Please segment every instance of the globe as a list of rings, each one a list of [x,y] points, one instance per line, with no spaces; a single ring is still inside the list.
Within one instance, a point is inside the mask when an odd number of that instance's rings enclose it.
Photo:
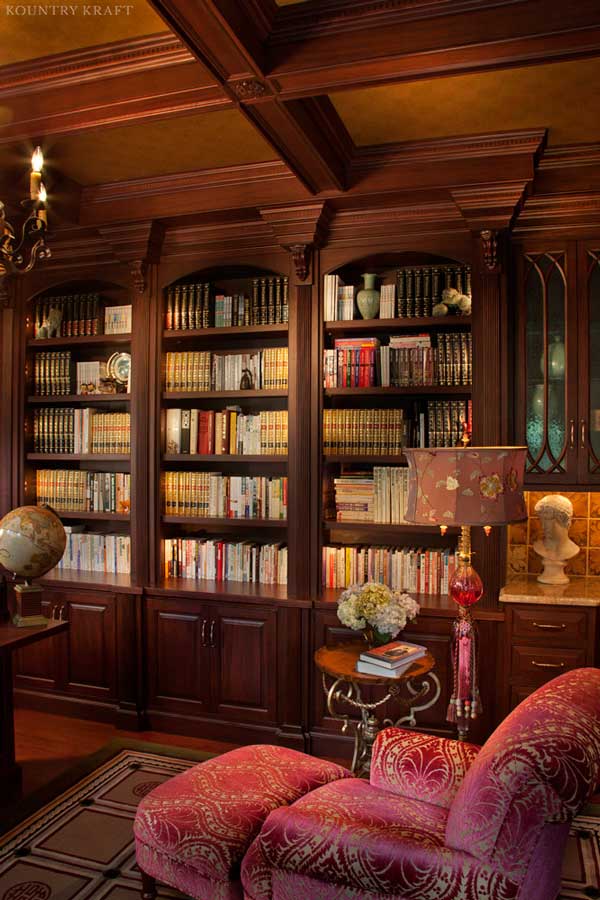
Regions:
[[[27,580],[42,576],[52,569],[61,559],[66,545],[66,536],[62,523],[56,514],[47,507],[23,506],[13,510],[0,519],[0,563],[10,572]]]

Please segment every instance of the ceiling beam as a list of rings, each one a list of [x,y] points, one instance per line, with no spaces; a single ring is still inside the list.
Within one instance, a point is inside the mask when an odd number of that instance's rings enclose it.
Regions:
[[[281,10],[269,39],[268,82],[277,86],[280,98],[285,99],[401,81],[452,75],[598,55],[600,51],[600,9],[597,0],[579,0],[573,5],[556,0],[414,0],[389,0],[385,3],[373,0],[311,0]]]
[[[256,128],[283,161],[311,193],[327,190],[343,190],[353,145],[344,125],[327,97],[316,96],[300,101],[286,102],[280,99],[277,88],[265,81],[267,40],[273,26],[276,10],[273,0],[196,0],[193,5],[185,0],[150,0],[151,5],[186,45],[242,113]]]
[[[125,41],[0,68],[0,94],[9,114],[0,117],[0,145],[16,142],[32,136],[70,134],[101,127],[122,125],[232,107],[233,103],[174,36],[161,34],[142,39]]]

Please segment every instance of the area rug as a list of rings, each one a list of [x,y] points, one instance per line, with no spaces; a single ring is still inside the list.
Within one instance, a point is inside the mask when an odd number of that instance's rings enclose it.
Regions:
[[[17,825],[0,837],[0,900],[139,900],[141,880],[135,861],[132,825],[137,805],[154,787],[211,755],[191,752],[181,748],[130,742],[115,742],[68,778],[63,778],[54,797],[29,814]],[[563,869],[563,884],[560,900],[592,900],[600,897],[600,808],[591,807],[575,823],[570,836]],[[159,897],[178,898],[180,894],[165,887],[159,887]]]

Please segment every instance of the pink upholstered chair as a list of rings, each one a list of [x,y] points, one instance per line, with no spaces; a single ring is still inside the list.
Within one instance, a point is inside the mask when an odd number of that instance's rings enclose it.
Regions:
[[[393,728],[387,729],[377,737],[370,782],[340,777],[306,794],[290,806],[272,811],[245,856],[241,869],[245,900],[453,900],[555,900],[559,890],[562,858],[570,823],[600,781],[600,669],[582,669],[562,675],[528,697],[498,728],[482,748]]]

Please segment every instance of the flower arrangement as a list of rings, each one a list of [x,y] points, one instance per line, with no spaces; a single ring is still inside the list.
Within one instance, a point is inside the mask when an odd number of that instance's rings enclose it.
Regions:
[[[415,618],[420,608],[418,603],[408,594],[404,592],[393,591],[385,585],[371,582],[365,584],[353,586],[344,591],[339,598],[337,613],[340,622],[353,630],[363,631],[368,644],[386,643],[394,638],[406,625],[408,621]]]

